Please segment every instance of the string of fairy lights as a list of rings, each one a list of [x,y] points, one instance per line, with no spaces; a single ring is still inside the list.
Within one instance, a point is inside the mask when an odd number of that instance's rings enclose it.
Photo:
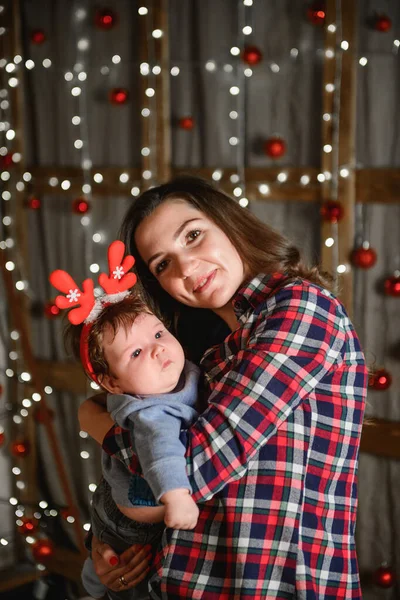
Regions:
[[[210,74],[232,73],[235,80],[229,87],[230,103],[227,142],[235,152],[235,172],[229,176],[234,195],[243,209],[249,205],[245,168],[246,130],[246,86],[255,69],[264,68],[278,76],[284,61],[294,61],[307,51],[292,47],[287,56],[265,59],[251,40],[254,35],[254,0],[238,0],[238,29],[236,45],[231,48],[229,59],[219,61],[211,57],[200,65]],[[89,68],[90,38],[88,26],[91,16],[85,7],[74,8],[74,17],[76,40],[76,61],[73,67],[64,73],[65,88],[75,100],[74,114],[67,116],[75,133],[73,145],[79,156],[81,193],[74,201],[74,212],[80,216],[80,223],[84,230],[84,254],[91,273],[96,274],[101,270],[101,261],[95,262],[95,247],[107,241],[105,232],[94,230],[90,212],[95,204],[91,201],[98,190],[109,184],[106,173],[94,167],[91,159],[88,118],[89,114],[88,78],[93,67]],[[35,58],[17,55],[12,58],[0,57],[0,67],[4,80],[0,90],[0,133],[4,140],[0,148],[0,158],[3,162],[1,204],[2,227],[0,249],[7,253],[6,269],[12,273],[16,291],[32,296],[24,266],[18,255],[15,242],[15,195],[35,186],[35,181],[30,171],[24,167],[22,153],[13,151],[15,139],[23,133],[13,126],[10,110],[10,92],[22,82],[23,70],[44,69],[60,70],[52,60],[46,57],[39,61]],[[157,112],[156,79],[165,67],[156,63],[154,45],[165,33],[155,27],[153,6],[150,0],[147,5],[138,6],[138,16],[143,19],[148,55],[146,61],[133,63],[139,70],[144,86],[143,102],[140,109],[143,126],[147,132],[147,142],[141,149],[142,165],[139,178],[134,180],[126,169],[121,169],[118,178],[122,193],[137,197],[144,187],[157,183],[157,126],[155,116]],[[317,174],[315,182],[306,170],[297,177],[301,186],[318,185],[330,181],[333,200],[338,200],[339,177],[348,178],[355,165],[339,165],[338,123],[340,118],[341,53],[349,50],[348,42],[342,39],[342,15],[337,11],[335,23],[326,24],[327,31],[338,41],[332,43],[332,48],[325,48],[325,59],[336,58],[335,80],[327,84],[326,92],[334,94],[334,108],[332,113],[323,113],[322,119],[335,121],[331,143],[325,145],[322,151],[332,155],[332,168]],[[8,349],[8,363],[4,371],[6,378],[16,378],[19,384],[18,398],[22,398],[12,409],[12,421],[18,427],[40,405],[41,397],[37,392],[26,394],[24,389],[32,380],[31,374],[24,369],[19,330],[9,332]],[[5,501],[15,507],[16,525],[25,536],[26,543],[34,547],[42,538],[38,530],[38,522],[44,518],[56,517],[61,513],[67,523],[74,523],[75,517],[67,512],[69,507],[49,506],[46,500],[41,500],[37,506],[26,506],[13,496]],[[283,186],[293,180],[283,166],[274,177],[258,182],[258,191],[262,197],[273,196],[272,186],[276,183]],[[10,466],[17,490],[25,488],[23,462],[24,450],[21,436],[16,439],[16,463]],[[71,177],[60,178],[58,174],[48,176],[48,192],[70,195],[75,183]],[[285,154],[285,141],[276,137],[266,141],[266,154],[279,165]],[[335,263],[338,274],[345,272],[350,266],[338,264],[338,221],[332,223],[331,235],[323,243],[335,247]],[[99,67],[102,75],[107,78],[125,60],[119,54],[113,54],[109,64]],[[129,97],[128,90],[113,86],[112,103],[124,105]],[[187,63],[177,60],[168,67],[171,78],[179,77]],[[88,438],[86,431],[80,431],[82,444],[79,450],[82,461],[91,458],[84,441]],[[212,179],[217,183],[223,179],[225,169],[217,167],[212,172]],[[7,546],[13,535],[0,534],[0,545]],[[367,67],[370,55],[364,54],[358,61],[361,68]],[[400,40],[393,39],[392,54],[398,55]],[[112,20],[113,11],[103,11],[104,22]],[[46,569],[37,552],[37,569]],[[46,384],[44,390],[47,395],[54,393],[52,387]],[[93,493],[97,484],[90,482],[87,489]],[[5,429],[0,425],[0,440],[4,439]],[[40,208],[40,200],[36,206],[31,199],[30,209]],[[0,35],[6,35],[6,29],[0,27]],[[82,527],[87,531],[91,524],[85,523]],[[183,128],[192,129],[194,122]],[[92,389],[99,388],[92,382]]]
[[[230,181],[234,185],[233,194],[238,200],[239,205],[244,208],[248,206],[249,202],[246,196],[245,155],[246,141],[246,118],[245,111],[246,93],[245,78],[251,76],[252,72],[250,68],[241,62],[237,61],[235,70],[236,80],[236,84],[230,87],[229,92],[236,100],[235,106],[232,106],[228,116],[236,126],[235,135],[229,136],[229,144],[236,149],[235,155],[236,171],[238,171],[230,176]],[[245,44],[245,38],[251,35],[253,30],[248,21],[249,16],[246,7],[251,7],[254,2],[238,0],[238,22],[237,45],[230,49],[231,56],[239,56],[243,55]]]

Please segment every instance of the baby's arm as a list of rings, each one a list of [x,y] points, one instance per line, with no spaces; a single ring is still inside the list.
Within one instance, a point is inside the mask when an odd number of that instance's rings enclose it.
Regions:
[[[132,413],[128,395],[125,401],[121,402],[121,396],[115,399],[116,408],[110,412],[121,427],[130,429],[134,438],[135,449],[145,477],[157,501],[165,505],[165,522],[168,527],[183,529],[192,529],[197,522],[198,508],[191,496],[191,489],[186,472],[185,449],[179,438],[181,426],[191,422],[196,413],[190,406],[174,405],[148,405]]]

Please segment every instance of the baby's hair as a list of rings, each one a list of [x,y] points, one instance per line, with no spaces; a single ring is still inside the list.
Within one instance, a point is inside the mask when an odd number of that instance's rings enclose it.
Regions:
[[[88,339],[88,347],[89,357],[93,370],[97,377],[107,375],[111,375],[108,363],[105,358],[103,344],[104,334],[107,327],[111,327],[113,334],[113,340],[121,327],[127,330],[141,314],[153,314],[148,306],[137,293],[131,293],[120,301],[109,305],[105,307],[92,325]],[[83,325],[73,325],[68,322],[64,331],[64,340],[67,349],[72,351],[73,355],[77,360],[81,361],[80,352],[80,338]]]

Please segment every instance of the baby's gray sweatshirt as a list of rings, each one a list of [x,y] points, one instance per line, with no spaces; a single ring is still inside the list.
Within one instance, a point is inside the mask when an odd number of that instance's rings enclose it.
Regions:
[[[113,498],[116,503],[126,507],[145,505],[156,505],[165,492],[182,487],[192,491],[186,472],[185,448],[180,440],[180,431],[189,427],[198,416],[195,406],[197,400],[200,369],[187,359],[177,389],[167,394],[135,396],[126,394],[107,395],[107,409],[116,423],[124,429],[129,429],[133,447],[142,469],[144,478],[154,495],[153,501],[149,502],[137,497],[142,487],[141,482],[145,485],[140,475],[134,475],[123,462],[102,451],[102,468],[104,477],[111,487]]]

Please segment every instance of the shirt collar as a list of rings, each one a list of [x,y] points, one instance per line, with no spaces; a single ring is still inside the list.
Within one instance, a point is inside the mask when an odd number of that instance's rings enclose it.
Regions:
[[[237,292],[232,302],[235,313],[238,318],[241,316],[250,308],[254,309],[284,283],[287,278],[287,275],[277,272],[276,273],[270,274],[260,273],[244,284]]]

